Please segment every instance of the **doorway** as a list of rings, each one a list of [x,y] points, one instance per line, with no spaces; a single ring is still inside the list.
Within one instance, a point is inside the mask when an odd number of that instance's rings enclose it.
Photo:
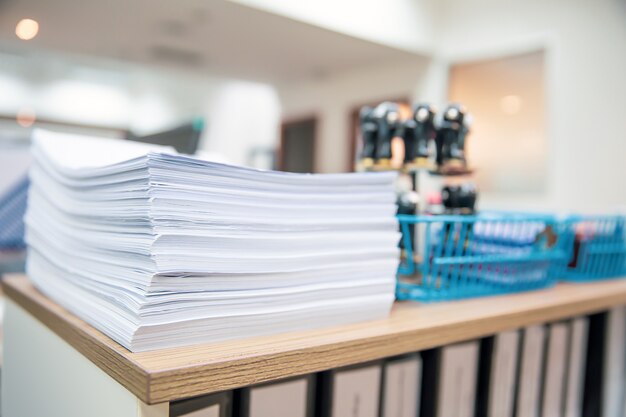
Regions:
[[[301,173],[310,173],[315,172],[315,148],[317,125],[317,117],[309,117],[296,120],[286,121],[281,124],[281,137],[278,168],[283,171]]]

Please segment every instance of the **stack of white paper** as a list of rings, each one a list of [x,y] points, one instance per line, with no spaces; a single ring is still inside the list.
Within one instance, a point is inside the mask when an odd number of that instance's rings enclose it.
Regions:
[[[130,350],[137,351],[238,338],[383,318],[388,314],[394,298],[395,275],[399,256],[397,245],[400,237],[395,216],[394,174],[291,174],[223,165],[174,154],[172,149],[130,142],[36,131],[33,140],[34,164],[27,216],[28,274],[40,290]]]

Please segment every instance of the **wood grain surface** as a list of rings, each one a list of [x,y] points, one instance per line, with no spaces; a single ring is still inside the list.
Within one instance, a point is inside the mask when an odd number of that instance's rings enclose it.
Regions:
[[[584,284],[560,284],[555,288],[519,294],[434,304],[396,303],[389,319],[345,326],[236,341],[208,344],[138,353],[132,353],[59,306],[36,290],[25,276],[11,276],[2,281],[5,295],[15,301],[99,367],[145,402],[151,404],[175,400],[358,363],[485,336],[504,330],[596,312],[613,306],[626,304],[626,279]]]

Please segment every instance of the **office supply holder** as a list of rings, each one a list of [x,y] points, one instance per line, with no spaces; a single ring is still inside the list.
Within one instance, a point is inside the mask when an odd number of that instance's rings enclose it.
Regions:
[[[397,215],[402,231],[402,260],[399,268],[396,295],[399,300],[414,300],[430,302],[510,293],[549,287],[555,284],[559,275],[563,275],[570,253],[571,240],[563,223],[553,216],[512,213],[492,213],[473,215],[449,215],[427,216]]]
[[[626,217],[619,215],[607,215],[603,216],[570,216],[563,221],[567,232],[566,238],[569,242],[570,248],[570,254],[563,278],[568,281],[579,282],[584,282],[623,277],[626,275],[626,234],[625,229]]]

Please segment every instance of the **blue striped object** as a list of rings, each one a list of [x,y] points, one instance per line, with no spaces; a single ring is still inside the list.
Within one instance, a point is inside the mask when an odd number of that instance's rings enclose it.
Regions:
[[[30,183],[29,178],[26,176],[0,197],[0,250],[13,249],[21,249],[25,248],[24,235],[24,222],[23,218],[26,210],[28,189]]]
[[[424,216],[398,215],[403,235],[403,259],[398,272],[397,298],[401,300],[438,301],[517,292],[554,286],[559,275],[563,273],[569,254],[569,240],[564,237],[561,223],[551,215],[526,215],[517,213],[497,214],[468,216],[458,215]]]
[[[618,215],[608,215],[604,216],[571,216],[565,222],[568,227],[571,249],[571,254],[565,274],[565,280],[580,282],[626,277],[626,217]]]

